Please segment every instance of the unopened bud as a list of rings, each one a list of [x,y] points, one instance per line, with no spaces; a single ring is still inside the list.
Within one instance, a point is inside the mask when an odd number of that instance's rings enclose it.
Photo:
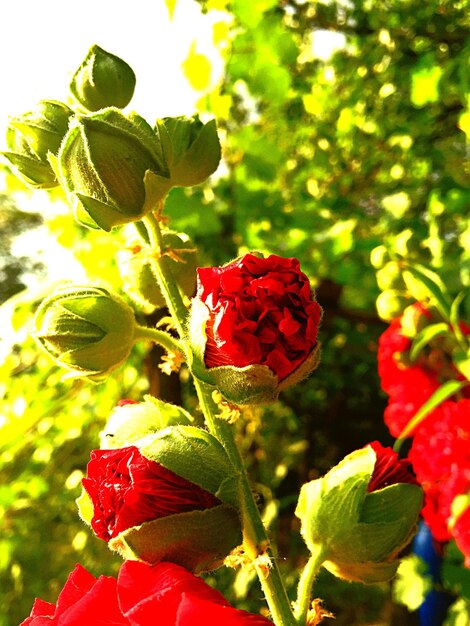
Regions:
[[[6,139],[8,150],[2,153],[14,169],[16,174],[30,187],[47,189],[59,185],[48,158],[49,153],[56,154],[67,131],[73,111],[62,102],[45,100],[40,102],[29,112],[10,119],[8,124]]]
[[[108,231],[114,226],[139,220],[147,213],[155,208],[155,199],[149,191],[146,183],[148,176],[158,174],[165,178],[167,172],[161,148],[154,132],[144,119],[134,114],[127,116],[117,109],[110,108],[89,116],[80,116],[70,129],[60,150],[56,164],[60,183],[64,188],[74,206],[76,219],[82,224],[91,228],[101,228]]]
[[[105,289],[97,287],[82,287],[73,286],[58,289],[49,297],[42,302],[35,316],[35,331],[33,335],[40,345],[57,363],[70,371],[72,376],[85,377],[95,381],[100,381],[127,359],[134,342],[134,333],[136,326],[133,310],[122,300]]]
[[[108,107],[124,108],[130,101],[134,93],[136,78],[132,69],[125,61],[94,44],[73,76],[70,86],[70,91],[76,101],[85,109],[93,112]]]

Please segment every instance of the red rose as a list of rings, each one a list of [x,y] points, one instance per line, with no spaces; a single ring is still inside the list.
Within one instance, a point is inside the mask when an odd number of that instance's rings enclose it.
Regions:
[[[383,447],[377,440],[368,444],[374,451],[376,455],[376,460],[372,476],[367,489],[368,492],[377,491],[393,484],[402,483],[417,484],[417,480],[410,471],[410,463],[407,458],[401,459],[398,458],[398,454],[391,447]]]
[[[94,450],[91,454],[91,459],[87,467],[87,477],[82,480],[83,486],[92,501],[94,512],[91,525],[96,535],[107,542],[127,529],[149,521],[184,512],[209,509],[222,503],[212,494],[191,482],[181,477],[158,463],[143,456],[137,447],[130,446],[111,450]]]
[[[266,365],[276,374],[279,380],[283,380],[305,361],[315,347],[322,309],[313,298],[308,278],[300,269],[298,260],[294,258],[284,258],[272,255],[266,258],[258,257],[252,254],[247,255],[222,267],[198,269],[198,285],[196,297],[205,304],[209,311],[209,319],[206,327],[207,341],[204,360],[208,368],[229,365],[240,368],[250,365]]]
[[[219,626],[266,626],[272,623],[263,617],[232,608],[221,594],[180,566],[170,563],[161,563],[152,567],[140,562],[128,561],[122,565],[118,578],[100,576],[97,580],[79,564],[70,575],[60,594],[56,605],[39,600],[35,601],[31,614],[20,626],[153,626]]]

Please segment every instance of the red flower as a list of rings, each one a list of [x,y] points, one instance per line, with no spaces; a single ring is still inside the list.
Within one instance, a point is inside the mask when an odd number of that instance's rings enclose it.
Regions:
[[[466,492],[470,487],[470,400],[464,399],[457,402],[447,401],[440,405],[422,423],[414,438],[410,452],[410,459],[418,480],[422,484],[425,494],[425,505],[422,513],[435,539],[439,541],[449,540],[452,535],[448,527],[452,503],[456,496]]]
[[[368,444],[374,451],[376,455],[376,460],[372,476],[368,486],[368,492],[373,492],[394,484],[401,483],[417,484],[416,479],[410,471],[410,463],[407,458],[401,459],[398,458],[398,454],[390,447],[383,447],[377,440]]]
[[[399,437],[405,427],[421,407],[446,380],[462,378],[453,365],[449,356],[443,348],[425,348],[414,363],[410,362],[409,353],[413,339],[403,334],[404,315],[392,322],[389,327],[382,335],[379,340],[378,357],[378,369],[382,388],[389,396],[389,402],[384,415],[384,420],[393,436]],[[407,321],[412,319],[417,331],[419,327],[435,321],[429,311],[422,303],[416,303],[406,310]],[[470,327],[462,322],[461,329],[465,334],[470,334]],[[464,395],[470,391],[463,389]]]
[[[219,500],[212,494],[191,482],[181,477],[158,463],[143,456],[137,447],[131,446],[110,450],[94,450],[91,454],[91,459],[87,467],[87,477],[81,481],[92,502],[94,510],[91,526],[98,537],[108,541],[127,529],[152,520],[183,512],[208,509],[220,504]]]
[[[140,562],[128,561],[122,565],[118,578],[100,576],[97,580],[79,564],[70,575],[60,594],[56,605],[39,600],[35,601],[31,614],[20,626],[153,626],[218,626],[265,626],[272,623],[261,616],[232,608],[221,594],[180,566],[169,563],[161,563],[152,567]]]
[[[206,367],[211,368],[228,365],[240,368],[251,365],[265,365],[282,381],[307,359],[316,346],[318,329],[321,317],[321,308],[313,298],[308,278],[300,269],[298,260],[294,258],[284,258],[273,255],[263,258],[249,253],[224,267],[198,269],[198,285],[196,298],[203,302],[209,311],[209,317],[206,327],[207,340],[204,358]]]

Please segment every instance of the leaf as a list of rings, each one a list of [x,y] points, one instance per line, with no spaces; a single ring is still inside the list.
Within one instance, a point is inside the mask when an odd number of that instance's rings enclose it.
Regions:
[[[448,324],[443,322],[441,323],[432,324],[426,327],[420,332],[416,336],[413,340],[410,351],[410,355],[411,361],[415,361],[424,347],[434,338],[443,334],[447,334],[451,335]]]
[[[460,327],[459,307],[465,296],[465,292],[461,291],[453,301],[451,306],[450,315],[450,321],[453,330],[459,342],[466,342],[465,337]]]
[[[443,69],[436,64],[435,65],[433,55],[426,55],[419,63],[411,75],[411,101],[416,107],[421,107],[429,103],[433,103],[439,101],[439,82],[443,73]]]
[[[437,308],[446,321],[450,321],[450,310],[451,306],[448,294],[444,284],[438,275],[434,272],[421,265],[413,264],[413,265],[406,263],[403,273],[403,277],[408,288],[413,296],[418,300],[422,300],[426,295],[434,300]],[[423,291],[419,290],[419,286],[424,287]],[[419,285],[414,284],[415,280]]]
[[[175,7],[176,9],[177,0],[164,0],[168,10],[170,20],[172,20],[174,15]]]
[[[193,42],[187,57],[182,64],[182,68],[187,79],[192,88],[197,91],[204,91],[208,88],[210,84],[212,67],[208,57],[196,51],[196,43]]]
[[[455,351],[452,355],[452,359],[455,366],[464,377],[470,382],[470,351],[468,350],[466,351]]]
[[[414,611],[419,608],[426,596],[432,588],[432,579],[427,565],[423,559],[416,555],[410,555],[403,559],[398,569],[396,579],[393,585],[393,597],[395,602],[405,605],[410,611]]]
[[[449,380],[438,388],[430,398],[425,402],[414,416],[408,423],[402,431],[394,446],[395,451],[398,451],[401,446],[403,439],[407,438],[418,425],[437,407],[443,402],[459,391],[466,383],[454,380]]]

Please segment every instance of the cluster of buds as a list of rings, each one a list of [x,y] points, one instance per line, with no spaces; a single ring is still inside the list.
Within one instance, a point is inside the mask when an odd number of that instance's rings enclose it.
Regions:
[[[76,220],[88,228],[100,228],[108,231],[116,226],[137,221],[156,208],[172,187],[197,185],[203,182],[217,169],[221,154],[215,122],[202,123],[197,116],[158,119],[154,128],[136,113],[125,113],[121,110],[128,105],[134,92],[135,78],[133,70],[122,59],[94,45],[74,75],[69,87],[73,101],[72,108],[60,102],[42,101],[30,112],[11,118],[7,133],[7,151],[1,153],[22,179],[31,187],[39,188],[62,187],[73,207]]]

